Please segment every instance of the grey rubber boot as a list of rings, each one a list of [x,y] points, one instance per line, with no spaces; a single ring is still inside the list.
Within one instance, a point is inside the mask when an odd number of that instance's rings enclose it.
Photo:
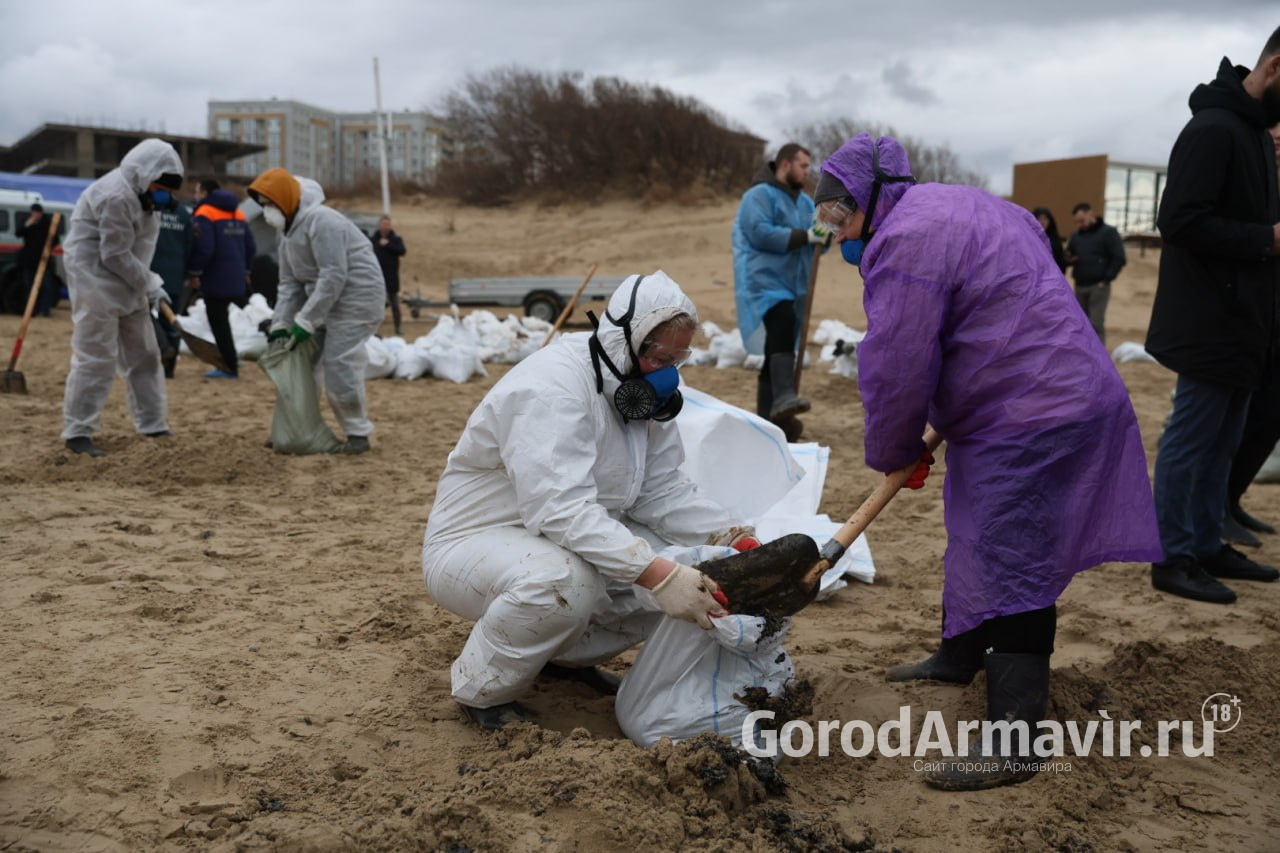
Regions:
[[[783,353],[769,356],[769,372],[772,402],[768,419],[775,422],[809,411],[811,407],[810,401],[796,393],[795,382],[795,374],[796,356],[792,353]]]
[[[1050,657],[1046,655],[990,653],[986,654],[988,721],[1025,722],[1028,734],[1026,740],[1017,732],[993,733],[990,749],[985,751],[981,742],[971,743],[965,753],[937,762],[941,769],[927,770],[924,775],[926,783],[936,788],[951,791],[980,790],[1024,782],[1037,775],[1037,765],[1046,761],[1032,752],[1031,747],[1039,732],[1038,723],[1043,719],[1048,700]],[[1021,755],[1024,745],[1028,754]]]

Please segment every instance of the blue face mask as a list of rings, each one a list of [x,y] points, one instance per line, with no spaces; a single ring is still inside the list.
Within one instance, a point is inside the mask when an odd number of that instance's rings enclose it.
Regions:
[[[150,190],[150,197],[156,209],[161,210],[171,210],[176,206],[173,195],[168,190]]]
[[[655,411],[660,411],[667,403],[678,387],[680,380],[678,369],[674,366],[668,366],[644,375],[643,379],[653,388],[656,396]]]
[[[841,253],[844,260],[848,263],[855,266],[859,266],[866,243],[863,239],[857,240],[844,240],[841,244]]]

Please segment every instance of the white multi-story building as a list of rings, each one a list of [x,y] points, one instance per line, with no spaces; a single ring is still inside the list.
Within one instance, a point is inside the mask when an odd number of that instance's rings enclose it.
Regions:
[[[337,113],[292,100],[271,99],[258,101],[209,101],[208,108],[209,135],[214,138],[267,145],[267,151],[238,159],[231,166],[237,174],[250,178],[276,165],[317,180],[324,186],[344,186],[380,176],[376,113]],[[450,142],[439,120],[425,112],[384,113],[389,118],[388,151],[388,170],[390,177],[428,183],[434,180],[439,164],[450,155]]]

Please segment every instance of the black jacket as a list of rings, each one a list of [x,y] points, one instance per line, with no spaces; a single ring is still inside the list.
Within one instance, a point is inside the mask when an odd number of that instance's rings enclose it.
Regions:
[[[1243,89],[1242,81],[1249,69],[1234,66],[1224,57],[1215,81],[1196,87],[1189,100],[1193,116],[1181,132],[1170,154],[1168,178],[1157,221],[1163,240],[1158,285],[1145,348],[1164,366],[1188,377],[1243,389],[1257,389],[1269,380],[1276,348],[1277,290],[1280,286],[1280,259],[1273,253],[1273,224],[1280,220],[1280,203],[1274,149],[1262,104]]]
[[[1077,286],[1093,285],[1102,282],[1111,283],[1126,263],[1125,252],[1122,239],[1117,229],[1105,223],[1101,218],[1097,218],[1091,227],[1075,231],[1068,240],[1067,253],[1077,258],[1073,263],[1073,277]]]
[[[23,244],[18,254],[19,261],[22,267],[34,269],[38,266],[48,235],[51,222],[51,215],[46,211],[38,222],[28,227],[26,223],[27,218],[30,214],[19,213],[15,234],[23,239]],[[55,235],[52,245],[56,246],[59,241],[59,236]]]
[[[382,236],[380,231],[375,230],[369,235],[372,242],[375,255],[382,270],[388,292],[397,292],[399,288],[399,267],[400,257],[407,253],[402,239],[392,230],[387,233],[388,244],[384,247],[379,242]]]

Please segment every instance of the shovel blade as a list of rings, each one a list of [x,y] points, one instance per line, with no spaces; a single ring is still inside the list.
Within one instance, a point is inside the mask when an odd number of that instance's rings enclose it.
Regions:
[[[728,557],[703,563],[698,568],[719,585],[729,602],[728,610],[732,613],[757,616],[791,616],[816,599],[821,574],[811,572],[822,559],[817,543],[808,535],[790,534],[751,550]]]
[[[3,381],[0,385],[0,393],[28,394],[28,390],[26,384],[24,375],[21,371],[11,370],[6,370],[4,376]]]
[[[220,351],[214,343],[205,340],[190,332],[185,331],[179,326],[180,335],[191,351],[198,359],[224,372],[231,372],[229,366],[223,361]]]

